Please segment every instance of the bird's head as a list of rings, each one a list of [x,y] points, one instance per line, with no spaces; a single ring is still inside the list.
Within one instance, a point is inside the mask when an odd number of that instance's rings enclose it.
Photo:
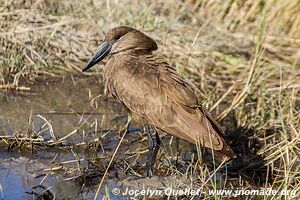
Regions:
[[[133,28],[125,26],[120,26],[112,29],[107,33],[104,40],[100,45],[94,54],[87,63],[82,71],[84,72],[90,68],[110,54],[117,54],[125,51],[132,50],[151,52],[158,49],[157,45],[155,41],[143,33]]]

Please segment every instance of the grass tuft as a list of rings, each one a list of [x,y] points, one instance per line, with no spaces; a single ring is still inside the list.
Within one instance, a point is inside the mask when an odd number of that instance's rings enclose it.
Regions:
[[[279,189],[289,188],[300,191],[300,170],[299,166],[300,144],[300,33],[300,3],[295,0],[279,0],[275,1],[251,0],[240,1],[190,0],[176,2],[147,0],[148,1],[128,0],[120,2],[115,0],[99,1],[78,0],[52,1],[40,0],[8,1],[0,0],[0,90],[23,90],[30,83],[34,83],[42,77],[50,78],[68,73],[81,74],[81,68],[99,44],[104,32],[117,25],[128,25],[144,31],[156,40],[160,46],[159,53],[182,74],[190,78],[201,91],[199,95],[203,100],[203,105],[211,111],[222,124],[235,151],[239,154],[241,162],[233,164],[237,174],[235,178],[230,175],[230,168],[225,174],[226,179],[220,187],[230,184],[233,178],[239,186],[250,187],[257,185]],[[191,182],[199,185],[207,183],[217,189],[217,175],[199,162],[191,162],[184,174],[176,170],[169,155],[166,150],[161,153],[161,162],[157,165],[161,174],[175,174],[188,177]],[[20,135],[13,138],[0,138],[4,140],[20,141]],[[177,165],[182,164],[183,160],[177,159]],[[129,162],[127,169],[131,170],[132,166]],[[24,141],[33,144],[34,140]],[[211,177],[209,183],[207,177]]]

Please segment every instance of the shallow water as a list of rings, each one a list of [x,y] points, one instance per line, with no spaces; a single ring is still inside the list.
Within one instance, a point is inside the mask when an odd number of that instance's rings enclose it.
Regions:
[[[68,138],[68,142],[77,142],[89,137],[97,137],[102,133],[108,130],[120,121],[118,117],[126,115],[126,113],[121,105],[109,98],[102,96],[103,90],[101,80],[93,78],[87,78],[75,79],[68,78],[49,82],[45,82],[32,86],[29,93],[8,93],[0,92],[0,136],[8,136],[17,133],[25,133],[31,130],[36,134],[41,135],[45,138],[51,138],[51,131],[58,138],[62,137],[77,129],[77,133]],[[81,191],[80,186],[70,181],[63,181],[65,178],[57,174],[53,175],[48,175],[43,182],[42,180],[45,176],[38,177],[42,174],[41,170],[49,167],[51,160],[59,154],[53,150],[53,152],[45,151],[30,153],[19,151],[8,151],[6,147],[1,147],[0,152],[0,182],[5,199],[33,199],[36,197],[33,193],[40,193],[41,188],[34,188],[35,186],[42,185],[50,187],[57,197],[87,199],[92,198],[94,194],[93,190],[89,191]],[[75,159],[71,152],[65,152],[59,156],[61,161]],[[115,141],[110,141],[105,147],[113,149],[116,145]]]
[[[1,161],[0,172],[0,182],[2,186],[3,190],[3,196],[7,199],[36,199],[38,195],[42,194],[45,190],[45,188],[49,188],[53,194],[55,194],[56,199],[63,199],[61,198],[70,199],[93,199],[95,194],[94,189],[90,190],[87,188],[81,190],[81,186],[71,181],[65,181],[64,177],[58,174],[45,176],[39,176],[44,173],[40,170],[47,168],[51,160],[39,156],[39,159],[35,156],[29,155],[22,155],[10,153],[9,155],[5,155],[1,154],[0,163]],[[107,186],[113,188],[115,183],[112,179]],[[119,196],[112,196],[112,199],[119,199]],[[100,197],[105,195],[102,190],[99,196]]]
[[[96,97],[103,93],[103,88],[100,80],[93,78],[80,79],[75,81],[69,78],[58,81],[44,83],[30,87],[32,94],[24,95],[18,95],[2,93],[0,91],[0,108],[1,112],[0,117],[0,135],[9,135],[21,131],[23,132],[31,126],[38,132],[50,127],[44,126],[47,120],[51,124],[55,135],[59,137],[63,136],[76,129],[83,130],[87,128],[92,123],[97,121],[99,126],[103,128],[109,128],[111,120],[117,116],[124,115],[124,111],[119,103],[104,97]],[[95,98],[96,98],[93,104],[89,103]],[[87,120],[90,123],[83,123]],[[30,120],[32,124],[28,124]]]

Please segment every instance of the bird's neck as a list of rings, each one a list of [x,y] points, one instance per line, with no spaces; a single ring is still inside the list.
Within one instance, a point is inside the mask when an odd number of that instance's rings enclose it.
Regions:
[[[125,70],[129,70],[135,67],[135,62],[136,64],[138,59],[144,59],[140,57],[142,57],[153,54],[151,52],[144,50],[133,49],[129,50],[116,53],[110,55],[106,64],[103,71],[104,79],[108,79],[112,78],[115,74],[120,72],[121,71]]]
[[[144,55],[151,55],[152,53],[153,52],[147,49],[141,48],[136,47],[138,48],[123,49],[119,51],[116,51],[110,54],[111,59],[112,58],[116,58],[119,59],[121,57],[125,56],[129,56],[129,57],[131,56],[136,57]]]

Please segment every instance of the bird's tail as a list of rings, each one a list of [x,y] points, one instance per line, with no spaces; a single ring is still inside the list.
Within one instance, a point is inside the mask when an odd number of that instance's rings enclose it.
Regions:
[[[223,161],[227,161],[231,159],[232,158],[236,158],[236,154],[224,141],[224,145],[222,150],[214,150],[213,154],[214,152],[214,154],[218,159],[219,160],[223,162]]]

